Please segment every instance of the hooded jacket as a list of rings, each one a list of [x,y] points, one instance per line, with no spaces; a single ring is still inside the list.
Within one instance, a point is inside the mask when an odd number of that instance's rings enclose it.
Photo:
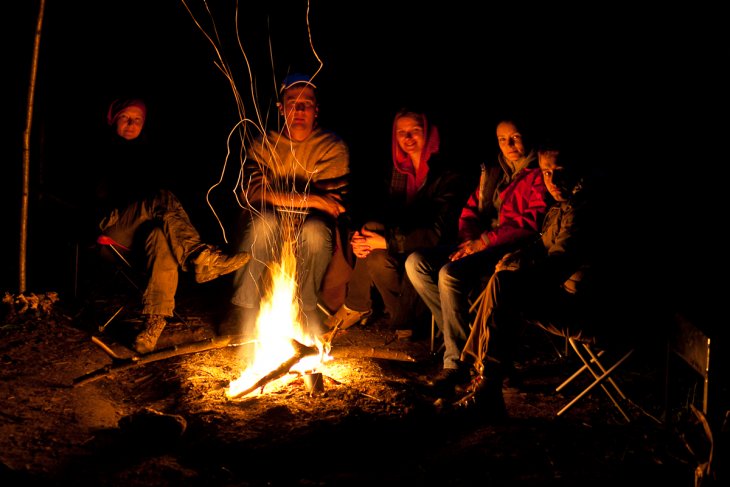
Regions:
[[[500,166],[483,170],[480,184],[470,196],[460,215],[458,229],[459,237],[462,241],[482,238],[490,247],[512,244],[538,233],[548,206],[547,197],[548,193],[544,183],[541,171],[537,165],[537,155],[532,151],[512,168],[500,153],[498,159]],[[493,183],[502,172],[498,184]]]

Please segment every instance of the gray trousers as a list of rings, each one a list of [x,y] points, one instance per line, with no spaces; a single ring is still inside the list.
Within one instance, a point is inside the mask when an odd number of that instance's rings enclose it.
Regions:
[[[188,215],[175,195],[167,190],[160,190],[152,196],[130,204],[124,208],[114,210],[99,224],[102,234],[129,248],[134,254],[143,253],[145,261],[144,265],[148,274],[148,280],[143,293],[143,314],[156,314],[172,317],[175,304],[174,298],[178,285],[179,269],[187,270],[188,257],[204,246],[198,232],[192,224]]]

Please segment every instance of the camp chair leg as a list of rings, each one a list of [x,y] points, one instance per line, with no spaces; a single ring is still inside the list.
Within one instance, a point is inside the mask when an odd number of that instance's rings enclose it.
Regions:
[[[601,353],[596,356],[591,348],[587,345],[583,343],[583,346],[586,351],[591,357],[591,362],[594,362],[603,374],[608,374],[606,370],[603,366],[597,359],[597,357],[600,357]],[[621,390],[613,379],[609,376],[607,376],[607,380],[619,394],[623,400],[627,400],[626,396]],[[629,352],[626,357],[627,358],[631,352]],[[597,375],[593,373],[594,377]]]
[[[580,368],[556,388],[554,391],[559,392],[566,386],[590,367],[585,364]],[[597,355],[598,358],[603,355],[605,351],[601,350]],[[595,361],[592,357],[591,362]]]
[[[436,325],[434,316],[432,314],[431,319],[431,330],[430,345],[430,349],[431,353],[435,353],[435,345],[436,329]]]
[[[579,400],[586,395],[599,384],[610,399],[627,422],[631,421],[629,417],[615,398],[604,384],[605,381],[609,381],[619,394],[625,399],[626,397],[611,378],[611,374],[630,356],[632,355],[634,350],[630,350],[620,359],[613,365],[607,369],[601,366],[597,359],[601,355],[592,353],[588,345],[583,344],[591,358],[590,360],[583,356],[580,352],[575,339],[571,338],[570,343],[578,356],[584,364],[580,371],[587,370],[594,376],[594,381],[579,394],[564,406],[557,414],[559,416],[568,410]],[[597,367],[602,373],[600,374],[591,367],[591,363],[595,363]]]
[[[125,305],[122,305],[111,315],[103,325],[99,326],[99,332],[103,332],[112,321],[125,309]]]

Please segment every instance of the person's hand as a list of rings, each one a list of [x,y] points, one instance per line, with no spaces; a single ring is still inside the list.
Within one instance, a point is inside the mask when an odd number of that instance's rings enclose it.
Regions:
[[[469,240],[462,242],[458,247],[456,251],[452,253],[449,257],[450,261],[455,261],[467,256],[486,249],[487,245],[481,238],[476,238],[478,239]]]
[[[518,249],[503,256],[496,265],[495,272],[500,271],[514,271],[526,266],[534,265],[534,258],[530,258],[530,253],[524,251],[524,249]]]
[[[508,271],[506,270],[513,271],[519,269],[519,266],[517,261],[509,259],[502,259],[496,264],[495,268],[495,272],[504,271]]]
[[[366,236],[365,238],[360,231],[356,231],[353,235],[350,241],[353,250],[353,254],[358,258],[366,258],[370,251],[371,250],[367,242]]]
[[[334,218],[337,218],[341,214],[345,212],[345,208],[342,203],[342,199],[341,195],[328,194],[324,195],[310,195],[308,199],[308,207],[318,209],[328,214]]]
[[[363,228],[361,230],[354,233],[350,241],[353,249],[353,253],[359,258],[365,258],[374,249],[387,249],[387,243],[384,236],[372,231]]]
[[[376,232],[364,228],[359,232],[365,239],[365,240],[372,250],[377,249],[387,249],[387,244],[386,240],[384,236]]]

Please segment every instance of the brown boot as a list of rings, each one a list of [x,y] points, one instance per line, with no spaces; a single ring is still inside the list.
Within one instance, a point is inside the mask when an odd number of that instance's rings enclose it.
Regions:
[[[242,252],[232,255],[226,255],[220,250],[213,247],[207,247],[194,259],[195,277],[196,282],[201,283],[207,282],[237,270],[246,264],[250,259],[250,254],[247,252]]]
[[[143,354],[149,353],[154,350],[159,337],[167,324],[166,318],[161,315],[151,314],[153,315],[147,315],[145,321],[145,329],[135,338],[134,347],[137,352]]]
[[[467,390],[467,394],[452,404],[456,408],[461,408],[476,411],[487,416],[491,419],[498,420],[507,418],[507,412],[502,389],[503,380],[501,376],[497,377],[486,377],[483,375],[478,375],[473,378],[471,383]]]

